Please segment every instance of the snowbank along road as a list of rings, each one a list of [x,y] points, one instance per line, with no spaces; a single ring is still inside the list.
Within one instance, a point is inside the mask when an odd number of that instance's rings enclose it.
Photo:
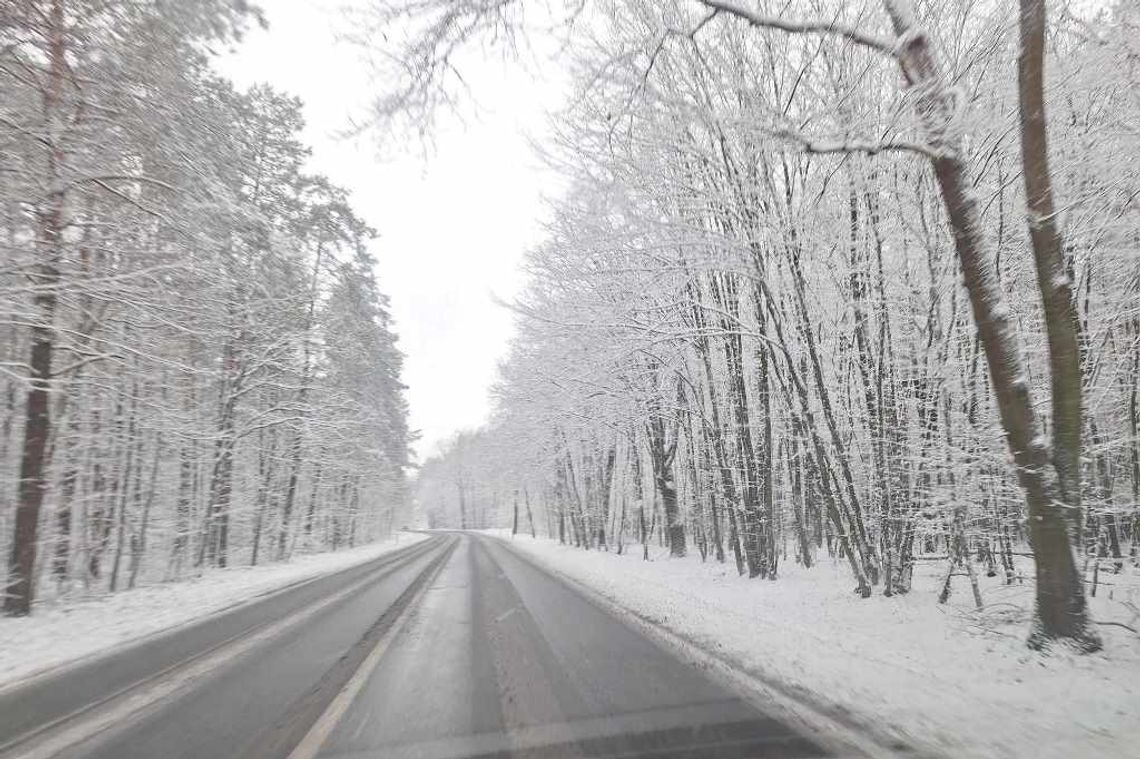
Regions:
[[[852,753],[850,747],[778,720],[692,664],[678,658],[584,596],[491,537],[444,533],[361,566],[285,589],[280,593],[115,653],[0,692],[0,757],[172,758],[453,757],[818,757]]]

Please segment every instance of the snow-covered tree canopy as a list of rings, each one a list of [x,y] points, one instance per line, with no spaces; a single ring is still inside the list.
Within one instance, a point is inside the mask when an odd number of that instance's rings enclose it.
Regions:
[[[25,614],[37,588],[125,587],[141,576],[174,577],[200,566],[283,558],[297,546],[349,544],[389,530],[404,501],[409,438],[400,372],[402,359],[367,247],[374,234],[350,208],[343,190],[306,173],[300,102],[262,85],[241,93],[209,70],[210,49],[231,39],[251,18],[246,3],[226,0],[156,1],[14,0],[0,10],[0,246],[0,338],[3,420],[0,435],[0,532],[8,563],[6,610]]]
[[[1084,614],[1084,583],[1092,582],[1102,556],[1118,572],[1140,516],[1140,288],[1138,168],[1128,157],[1139,151],[1135,4],[1056,5],[1046,30],[1043,4],[928,2],[806,3],[621,0],[556,4],[575,20],[565,32],[576,88],[547,153],[573,187],[557,206],[547,239],[528,259],[530,284],[516,305],[520,333],[502,373],[498,418],[473,440],[499,461],[492,487],[506,520],[513,490],[525,488],[550,534],[589,548],[662,539],[677,556],[695,548],[754,576],[776,578],[782,560],[811,565],[822,551],[848,563],[858,592],[907,593],[916,559],[942,556],[954,572],[975,562],[1015,582],[1014,555],[1032,549],[1037,561],[1037,618],[1033,643],[1067,637],[1090,649],[1098,644]],[[427,80],[403,81],[403,87],[446,94],[454,83],[446,63],[464,43],[496,44],[522,29],[508,2],[398,3],[418,33],[402,54],[435,63]]]

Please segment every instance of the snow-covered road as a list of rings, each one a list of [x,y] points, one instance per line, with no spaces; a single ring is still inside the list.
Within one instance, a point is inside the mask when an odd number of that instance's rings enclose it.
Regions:
[[[373,562],[293,588],[107,656],[0,693],[0,757],[195,758],[421,757],[438,759],[467,757],[684,757],[718,759],[860,756],[842,736],[791,722],[644,636],[638,629],[491,537],[467,534],[439,534]]]
[[[966,579],[959,577],[949,604],[937,604],[937,590],[944,566],[927,561],[916,571],[914,591],[905,597],[862,599],[853,593],[849,572],[843,564],[823,562],[809,570],[787,562],[776,582],[740,578],[730,563],[702,562],[698,556],[670,559],[667,549],[651,546],[651,561],[643,561],[640,544],[621,556],[612,551],[586,551],[552,541],[499,530],[494,534],[540,565],[584,586],[614,607],[663,629],[735,670],[806,701],[887,744],[897,741],[918,750],[950,757],[1061,759],[1136,759],[1140,754],[1140,647],[1134,634],[1115,624],[1102,625],[1106,650],[1088,657],[1058,649],[1043,655],[1024,646],[1032,600],[1032,581],[1004,586],[1000,577],[980,579],[986,608],[976,611]],[[1090,600],[1095,620],[1131,622],[1125,600],[1139,598],[1132,574],[1104,577],[1100,594]]]
[[[376,551],[370,561],[360,561],[338,572],[325,572],[307,582],[296,582],[278,591],[174,628],[65,665],[0,689],[0,756],[25,756],[29,746],[46,739],[54,746],[64,732],[81,738],[111,726],[120,726],[184,686],[194,689],[204,680],[249,652],[251,639],[284,638],[305,627],[305,615],[315,611],[323,615],[315,620],[322,623],[336,608],[329,601],[343,601],[349,593],[357,603],[367,592],[384,585],[357,621],[367,627],[377,619],[373,609],[385,609],[402,591],[399,582],[379,582],[434,549],[422,539],[406,541],[400,549]],[[342,618],[349,645],[363,635]],[[133,619],[141,628],[149,621],[143,616]],[[15,753],[4,751],[15,744],[22,744]],[[330,652],[335,658],[344,652],[335,647]],[[30,755],[55,755],[51,750]]]

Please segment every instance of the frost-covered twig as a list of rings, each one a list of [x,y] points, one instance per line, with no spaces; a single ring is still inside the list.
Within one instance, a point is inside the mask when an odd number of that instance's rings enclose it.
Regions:
[[[897,45],[894,39],[868,33],[837,21],[812,20],[793,20],[762,14],[723,0],[699,0],[707,7],[733,15],[756,27],[776,29],[797,34],[827,34],[840,36],[860,45],[891,56],[895,55]]]
[[[935,161],[940,154],[928,145],[916,142],[904,140],[875,141],[863,140],[845,140],[819,141],[790,130],[782,130],[775,133],[780,137],[793,141],[801,145],[807,153],[820,154],[847,153],[863,153],[870,155],[891,152],[910,152]]]

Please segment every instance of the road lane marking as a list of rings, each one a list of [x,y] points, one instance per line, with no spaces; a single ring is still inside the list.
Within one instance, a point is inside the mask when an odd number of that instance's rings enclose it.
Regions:
[[[498,624],[503,622],[513,615],[520,612],[519,606],[514,606],[507,611],[500,615],[494,618],[494,622]]]
[[[201,680],[225,664],[314,617],[331,606],[349,597],[364,587],[384,577],[431,552],[425,551],[403,557],[407,560],[388,564],[336,593],[250,634],[244,634],[168,669],[168,676],[134,686],[91,709],[87,708],[15,739],[0,754],[0,759],[47,759],[96,737],[113,727],[135,722],[169,697]],[[47,736],[41,735],[48,729],[69,722],[75,722]]]
[[[178,635],[192,628],[215,619],[244,611],[253,606],[272,601],[281,596],[342,574],[350,574],[364,569],[367,574],[383,567],[390,566],[392,562],[411,555],[415,549],[430,542],[430,539],[394,549],[366,561],[329,572],[294,580],[282,585],[261,590],[250,596],[213,610],[201,616],[188,619],[154,630],[103,649],[96,650],[73,659],[42,667],[0,685],[0,697],[7,697],[14,692],[37,686],[46,681],[66,677],[83,668],[98,664],[151,644],[161,639]],[[49,726],[68,720],[129,690],[188,661],[191,657],[131,683],[111,694],[52,721]],[[38,726],[12,739],[0,742],[0,754],[39,731],[44,726]],[[247,633],[243,631],[207,649],[211,650]],[[370,564],[376,564],[370,569],[365,569]]]
[[[388,648],[429,590],[452,554],[457,542],[452,544],[435,566],[428,569],[429,575],[390,626],[382,635],[360,666],[289,755],[287,759],[314,759],[344,716],[379,664]]]

